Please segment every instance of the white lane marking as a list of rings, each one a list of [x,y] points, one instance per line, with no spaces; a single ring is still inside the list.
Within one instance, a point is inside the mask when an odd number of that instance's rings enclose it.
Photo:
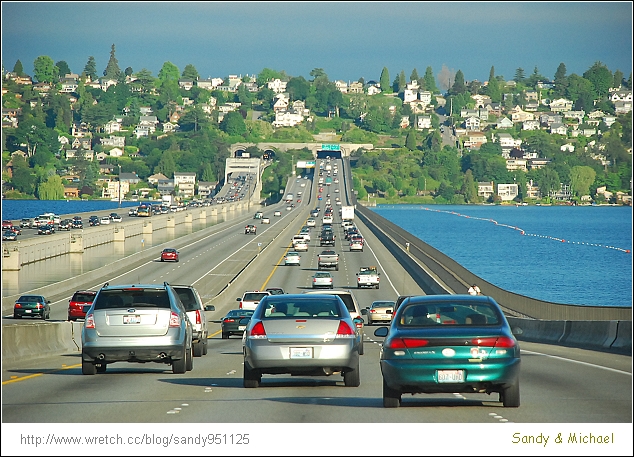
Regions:
[[[525,353],[530,354],[539,355],[569,362],[597,368],[613,372],[627,375],[632,377],[632,373],[620,370],[602,366],[591,363],[576,360],[563,357],[546,354],[532,351],[525,350],[521,349],[521,353]]]

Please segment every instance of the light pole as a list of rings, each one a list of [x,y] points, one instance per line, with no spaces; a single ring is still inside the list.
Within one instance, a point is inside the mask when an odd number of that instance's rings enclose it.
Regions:
[[[121,166],[122,165],[118,164],[119,170],[119,174],[118,193],[118,206],[120,209],[122,200],[121,195]]]

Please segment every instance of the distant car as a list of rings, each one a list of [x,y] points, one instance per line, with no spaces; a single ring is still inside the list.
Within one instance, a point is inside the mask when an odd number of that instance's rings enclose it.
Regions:
[[[431,295],[408,297],[397,310],[390,327],[379,327],[373,334],[378,337],[385,337],[380,354],[380,364],[383,380],[383,406],[389,408],[400,407],[402,394],[437,393],[497,393],[504,407],[520,407],[520,347],[498,303],[490,296],[466,295]]]
[[[72,227],[72,220],[70,219],[63,219],[58,226],[58,230],[63,230],[70,231]]]
[[[131,284],[111,285],[107,283],[99,290],[91,307],[86,315],[81,338],[82,375],[93,375],[106,372],[107,365],[117,362],[145,363],[152,362],[171,365],[173,374],[182,374],[193,369],[192,324],[176,292],[167,282],[159,284]]]
[[[395,301],[380,300],[372,302],[372,304],[367,308],[367,325],[374,324],[378,322],[390,323],[392,319],[394,308]]]
[[[104,216],[100,218],[100,224],[102,225],[106,225],[111,223],[111,220],[109,216]]]
[[[13,225],[12,221],[8,220],[2,220],[2,228],[3,230],[10,229]]]
[[[161,254],[160,260],[161,262],[166,261],[172,261],[179,262],[179,254],[177,250],[173,248],[164,248]]]
[[[306,224],[310,227],[315,227],[316,225],[316,220],[312,218],[311,218],[307,220]]]
[[[320,376],[338,373],[342,376],[345,387],[358,387],[360,383],[359,354],[360,338],[355,329],[355,323],[340,298],[329,295],[286,294],[266,297],[262,299],[248,322],[243,338],[244,369],[243,374],[243,387],[248,388],[256,388],[260,386],[263,374],[313,376]]]
[[[24,317],[39,317],[44,320],[49,319],[50,317],[50,304],[51,302],[41,295],[21,295],[14,304],[13,317],[17,319]]]
[[[22,218],[19,225],[23,228],[28,228],[32,227],[32,223],[33,223],[32,219],[28,218]]]
[[[116,213],[113,212],[112,214],[111,212],[109,216],[112,222],[122,222],[122,217]]]
[[[78,290],[73,295],[69,301],[68,314],[68,321],[74,321],[79,318],[84,319],[86,314],[93,302],[97,292],[90,290]]]
[[[268,217],[263,217],[261,220],[261,224],[270,224],[270,218]]]
[[[253,291],[248,291],[244,292],[243,296],[236,299],[239,303],[239,309],[255,309],[262,298],[266,296],[271,295],[271,293],[267,291],[260,291],[257,290]]]
[[[321,288],[325,288],[334,289],[333,280],[331,273],[327,271],[316,271],[312,278],[312,289]]]
[[[208,350],[208,329],[205,311],[215,311],[215,307],[212,305],[205,306],[197,290],[192,285],[171,285],[177,293],[184,307],[188,317],[192,325],[192,335],[193,353],[194,357],[200,357],[207,354]]]
[[[129,209],[128,214],[130,216],[138,216],[138,209],[133,207]]]
[[[283,288],[279,287],[267,287],[269,288],[264,289],[272,294],[270,295],[278,295],[285,294],[285,292]]]
[[[228,339],[232,335],[237,334],[242,335],[246,327],[246,323],[240,323],[240,319],[249,318],[254,314],[254,310],[236,309],[235,310],[231,310],[221,319],[221,331],[222,339]]]
[[[17,241],[17,233],[12,230],[6,230],[3,232],[2,239],[4,241]]]
[[[281,217],[281,211],[277,210],[276,210],[273,215],[275,216],[273,217]]]
[[[291,211],[293,208],[293,206],[287,206],[286,209],[287,211]]]
[[[38,234],[43,235],[50,235],[54,233],[55,229],[53,224],[46,224],[44,225],[40,225],[38,228]]]
[[[83,222],[81,218],[81,217],[76,216],[71,222],[71,228],[74,229],[83,229]]]
[[[304,240],[293,241],[293,249],[298,252],[307,252],[308,250],[308,242],[304,239]]]
[[[89,217],[89,225],[92,226],[99,226],[100,224],[100,218],[97,216],[94,215]]]
[[[285,259],[285,265],[295,265],[299,266],[301,257],[299,253],[294,251],[290,251],[286,254]]]
[[[251,234],[255,235],[257,230],[256,226],[252,224],[249,224],[245,226],[245,234]]]

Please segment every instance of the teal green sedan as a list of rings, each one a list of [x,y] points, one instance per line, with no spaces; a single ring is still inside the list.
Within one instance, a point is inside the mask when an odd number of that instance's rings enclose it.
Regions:
[[[380,364],[383,380],[383,406],[389,408],[401,406],[402,394],[463,393],[497,393],[504,407],[520,407],[520,347],[500,307],[494,299],[488,296],[454,295],[428,295],[407,297],[398,308],[389,327],[381,327],[375,330],[375,336],[385,337],[380,354]]]

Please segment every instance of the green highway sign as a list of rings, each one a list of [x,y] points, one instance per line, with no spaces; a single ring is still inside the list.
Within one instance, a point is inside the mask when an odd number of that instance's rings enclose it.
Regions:
[[[338,144],[322,144],[321,150],[326,151],[340,151],[340,145]]]

